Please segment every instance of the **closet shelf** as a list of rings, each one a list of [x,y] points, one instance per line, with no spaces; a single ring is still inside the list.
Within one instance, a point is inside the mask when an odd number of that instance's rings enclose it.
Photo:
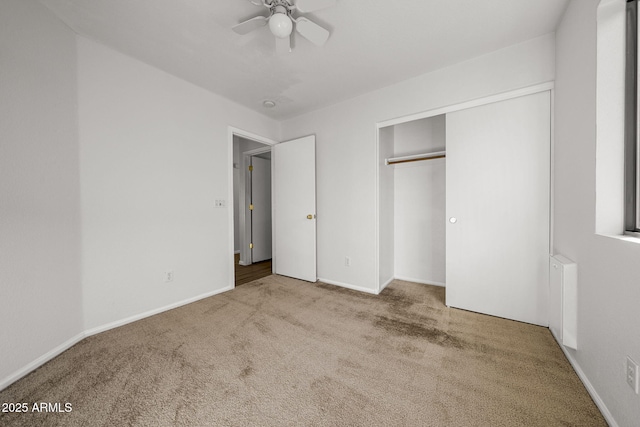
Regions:
[[[446,151],[439,151],[435,152],[406,156],[389,158],[385,159],[385,164],[390,165],[409,162],[414,162],[419,161],[436,159],[441,158],[446,158]]]

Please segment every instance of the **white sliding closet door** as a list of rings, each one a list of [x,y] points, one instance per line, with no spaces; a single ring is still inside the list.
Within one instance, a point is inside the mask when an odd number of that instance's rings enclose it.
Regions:
[[[544,326],[548,325],[548,274],[550,198],[550,92],[543,92],[447,114],[446,123],[447,160],[446,165],[446,206],[447,228],[446,267],[446,302],[449,306]]]

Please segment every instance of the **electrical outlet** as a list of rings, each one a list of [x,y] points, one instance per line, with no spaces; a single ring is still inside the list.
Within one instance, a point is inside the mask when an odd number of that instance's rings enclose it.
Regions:
[[[216,199],[214,205],[217,208],[222,208],[226,206],[226,200],[222,199]]]
[[[345,257],[345,265],[346,267],[350,267],[351,265],[351,261],[350,257],[346,256],[348,257]]]
[[[627,356],[626,363],[626,380],[629,386],[633,389],[636,394],[639,394],[639,373],[638,364],[633,361],[629,356]]]
[[[174,278],[174,274],[173,270],[167,270],[165,273],[164,281],[167,282],[172,282]]]

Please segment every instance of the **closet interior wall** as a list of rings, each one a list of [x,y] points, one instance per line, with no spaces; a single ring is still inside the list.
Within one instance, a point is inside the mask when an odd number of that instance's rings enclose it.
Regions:
[[[445,114],[395,125],[380,129],[379,139],[381,163],[380,180],[380,278],[382,286],[391,278],[421,283],[445,286],[445,219],[445,158],[418,161],[391,165],[384,165],[384,158],[406,156],[446,150],[445,133]]]

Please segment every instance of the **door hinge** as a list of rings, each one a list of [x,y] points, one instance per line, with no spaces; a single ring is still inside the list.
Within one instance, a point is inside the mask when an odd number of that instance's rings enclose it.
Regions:
[[[252,210],[254,209],[254,205],[252,204],[249,205],[249,210],[253,211]]]
[[[252,172],[253,170],[253,165],[251,165],[248,167],[250,169],[248,170]]]
[[[253,243],[250,243],[249,246],[250,249],[253,249]]]

